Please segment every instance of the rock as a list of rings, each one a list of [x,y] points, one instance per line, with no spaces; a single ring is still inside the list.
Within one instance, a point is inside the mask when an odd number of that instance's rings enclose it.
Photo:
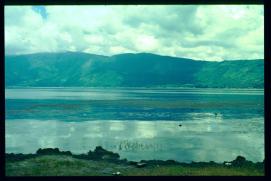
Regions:
[[[183,125],[179,124],[179,128],[180,127]]]
[[[160,165],[160,166],[165,165],[179,165],[180,163],[176,161],[172,160],[162,161],[164,160],[141,160],[140,162],[142,163],[143,162],[149,165],[149,166],[153,166]]]
[[[107,154],[108,155],[103,155],[102,158],[104,160],[118,160],[119,157],[115,155]]]
[[[217,166],[217,163],[213,161],[209,161],[209,165],[215,166],[216,164]]]
[[[129,161],[125,158],[119,161],[122,161],[120,162],[126,163]]]
[[[137,163],[138,162],[132,161],[128,161],[128,164],[131,165],[135,165],[136,167]]]
[[[63,151],[61,152],[65,155],[71,155],[73,154],[69,151]]]
[[[60,151],[59,148],[47,148],[43,149],[39,148],[36,153],[36,154],[41,155],[71,155],[73,154],[69,151]]]
[[[73,155],[74,158],[83,159],[87,160],[91,160],[93,158],[91,158],[86,154],[80,154],[78,155]]]
[[[237,156],[236,159],[230,162],[232,165],[233,166],[237,167],[248,166],[252,166],[254,163],[251,161],[246,160],[246,158],[242,156]]]
[[[47,148],[43,149],[39,148],[36,153],[40,155],[48,155],[59,154],[60,152],[58,148]]]
[[[100,146],[97,146],[94,151],[95,152],[89,151],[88,154],[89,159],[98,160],[102,159],[106,160],[115,161],[119,159],[120,158],[119,154],[111,152],[112,151],[108,151],[104,149]]]
[[[16,161],[20,161],[25,160],[30,158],[34,158],[38,156],[34,154],[23,154],[21,153],[17,154],[11,153],[6,153],[5,157],[6,161],[12,161],[10,162]]]
[[[231,161],[231,162],[233,166],[241,166],[247,163],[246,159],[244,158],[246,157],[241,156],[237,156],[235,160]]]
[[[169,165],[173,165],[178,164],[178,162],[174,160],[166,160],[166,163]]]

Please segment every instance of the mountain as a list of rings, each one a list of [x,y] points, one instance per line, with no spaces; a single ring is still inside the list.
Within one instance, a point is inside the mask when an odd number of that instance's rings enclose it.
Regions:
[[[263,88],[264,84],[264,60],[247,60],[225,61],[220,62],[198,61],[190,59],[156,55],[147,53],[129,54],[120,54],[111,57],[77,52],[66,52],[64,53],[42,53],[23,55],[9,55],[5,56],[5,86],[50,86],[54,87],[61,86],[81,86],[122,87],[140,87],[163,86],[179,86],[202,87],[217,87],[222,88],[226,87],[233,88]]]

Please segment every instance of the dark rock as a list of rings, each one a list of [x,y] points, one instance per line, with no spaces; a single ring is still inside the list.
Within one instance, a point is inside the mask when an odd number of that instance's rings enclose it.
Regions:
[[[38,156],[34,154],[24,154],[20,153],[18,154],[10,153],[6,153],[5,156],[6,161],[12,161],[10,162],[21,161],[27,159],[34,158]]]
[[[208,162],[196,162],[192,161],[191,164],[191,166],[197,167],[201,167],[210,166],[210,163]]]
[[[59,148],[47,148],[43,149],[39,148],[36,153],[36,154],[41,155],[67,155],[71,156],[73,154],[69,151],[60,151]]]
[[[69,151],[62,151],[61,153],[64,155],[71,155],[73,154]]]
[[[170,165],[174,165],[178,163],[174,160],[167,160],[166,163]]]
[[[114,154],[107,154],[101,157],[103,158],[101,159],[106,160],[118,160],[119,158],[119,156]]]
[[[73,158],[81,159],[90,160],[89,156],[86,154],[80,154],[78,155],[73,155]]]
[[[235,160],[231,161],[232,165],[235,166],[239,167],[242,166],[248,162],[246,161],[245,157],[241,156],[237,156]]]
[[[48,155],[59,154],[60,152],[58,148],[47,148],[43,149],[39,148],[36,153],[36,154],[43,155]]]
[[[132,165],[136,166],[138,162],[132,161],[128,161],[129,166],[130,165]]]
[[[120,160],[120,161],[125,162],[129,161],[125,158],[125,159]]]
[[[210,161],[209,164],[212,165],[216,165],[218,164],[213,161]]]
[[[259,169],[264,169],[264,162],[257,162],[256,164],[255,162],[255,167]]]
[[[162,161],[164,160],[142,160],[139,162],[143,162],[151,166],[164,165],[180,165],[180,163],[176,161],[172,160]]]
[[[242,156],[237,156],[237,158],[233,161],[244,162],[246,161],[246,158]]]
[[[91,159],[96,160],[100,160],[102,159],[112,161],[118,160],[120,156],[119,155],[118,153],[114,153],[110,151],[108,151],[104,149],[100,146],[97,146],[93,152],[90,150],[88,153],[88,157]]]
[[[257,163],[254,163],[251,161],[246,160],[246,158],[242,156],[237,156],[236,159],[230,162],[232,165],[232,166],[237,167],[250,166],[248,167],[255,166],[260,166],[262,164],[263,166],[263,161],[261,164],[257,165]]]

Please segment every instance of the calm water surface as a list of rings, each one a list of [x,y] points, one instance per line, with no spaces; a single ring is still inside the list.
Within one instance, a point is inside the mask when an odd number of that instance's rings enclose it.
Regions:
[[[69,150],[75,153],[86,153],[89,149],[93,150],[98,144],[105,148],[119,153],[121,157],[130,160],[153,159],[172,159],[185,162],[198,161],[214,161],[221,162],[227,160],[232,160],[238,155],[242,155],[253,161],[262,161],[264,157],[264,121],[263,90],[237,89],[190,89],[186,88],[164,89],[136,88],[117,88],[113,89],[107,88],[11,88],[6,90],[6,152],[23,153],[34,153],[38,148],[57,147],[63,150]]]

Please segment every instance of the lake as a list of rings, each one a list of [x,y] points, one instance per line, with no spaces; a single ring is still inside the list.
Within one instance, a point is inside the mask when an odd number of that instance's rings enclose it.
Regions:
[[[16,87],[5,89],[6,111],[5,127],[6,153],[33,153],[39,148],[57,147],[61,150],[69,150],[75,153],[86,153],[99,145],[109,150],[119,153],[121,157],[136,161],[141,160],[158,159],[165,160],[172,159],[183,162],[200,161],[213,161],[220,162],[234,160],[236,156],[241,155],[252,161],[263,161],[264,157],[264,94],[262,89],[220,89],[178,88],[78,88],[72,87],[68,88],[58,87],[45,88],[41,87],[34,88]]]

